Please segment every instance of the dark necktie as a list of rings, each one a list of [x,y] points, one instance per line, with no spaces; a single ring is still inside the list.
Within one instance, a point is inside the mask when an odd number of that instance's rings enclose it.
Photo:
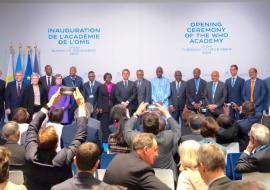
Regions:
[[[47,84],[49,88],[51,85],[50,81],[50,77],[48,75],[47,80]]]
[[[18,83],[17,94],[20,95],[21,91],[21,85],[22,84]]]
[[[176,89],[177,91],[178,94],[180,90],[180,83],[176,81],[177,85]]]

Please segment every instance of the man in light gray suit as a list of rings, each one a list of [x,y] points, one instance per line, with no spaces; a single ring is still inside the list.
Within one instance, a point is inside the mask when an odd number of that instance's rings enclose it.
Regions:
[[[216,117],[223,112],[223,106],[227,96],[227,89],[224,83],[220,81],[219,80],[219,73],[218,71],[214,71],[211,73],[211,77],[212,81],[207,83],[206,88],[206,98],[205,100],[209,115]]]
[[[171,93],[169,99],[169,108],[173,118],[179,123],[179,117],[181,117],[186,101],[186,82],[182,80],[182,75],[181,71],[177,70],[179,71],[175,71],[175,81],[171,82],[170,85]]]
[[[137,81],[136,79],[135,84],[137,88],[137,97],[138,105],[139,105],[143,102],[151,103],[151,85],[150,81],[146,80],[144,77],[144,71],[140,69],[136,71]]]
[[[137,90],[136,86],[134,82],[129,80],[130,72],[128,69],[123,69],[122,74],[123,80],[121,81],[116,84],[116,98],[118,102],[118,103],[124,105],[129,111],[129,113],[131,116],[136,109],[137,101]]]
[[[267,91],[265,99],[266,103],[266,111],[269,115],[270,113],[270,77],[269,77],[264,80],[265,82],[265,84]]]

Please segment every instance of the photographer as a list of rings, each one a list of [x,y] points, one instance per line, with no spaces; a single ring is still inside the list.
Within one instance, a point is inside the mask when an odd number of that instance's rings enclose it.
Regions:
[[[176,181],[177,171],[176,164],[174,161],[173,156],[177,149],[178,144],[177,144],[179,140],[181,135],[181,131],[179,127],[177,122],[172,118],[169,112],[166,108],[161,105],[157,103],[151,106],[151,112],[148,108],[148,103],[142,102],[134,114],[126,123],[124,130],[124,138],[127,143],[131,148],[132,141],[138,132],[133,130],[137,121],[138,117],[144,115],[143,121],[142,123],[143,127],[143,131],[147,133],[153,133],[156,137],[157,142],[159,151],[159,154],[153,166],[155,168],[172,169]],[[159,128],[160,124],[159,120],[161,116],[165,117],[167,122],[170,127],[170,130],[166,130],[160,131]],[[152,108],[155,106],[155,109]]]

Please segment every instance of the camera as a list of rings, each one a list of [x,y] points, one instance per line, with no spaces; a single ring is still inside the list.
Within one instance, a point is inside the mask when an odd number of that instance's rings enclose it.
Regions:
[[[226,103],[226,106],[229,107],[233,104],[230,103]]]
[[[73,95],[73,92],[77,90],[76,89],[75,87],[70,87],[64,86],[60,88],[60,94],[63,95]]]
[[[150,105],[146,108],[150,111],[155,111],[156,109],[156,105],[152,104]]]

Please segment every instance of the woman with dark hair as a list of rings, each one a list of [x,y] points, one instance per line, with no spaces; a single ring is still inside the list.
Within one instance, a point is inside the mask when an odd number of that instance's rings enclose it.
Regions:
[[[70,100],[70,96],[66,95],[61,95],[61,97],[59,101],[52,107],[50,111],[56,108],[62,108],[64,112],[63,113],[62,121],[58,123],[61,123],[65,124],[69,122],[68,113],[68,108]],[[57,91],[57,90],[63,86],[62,83],[62,75],[60,74],[56,74],[55,77],[55,83],[57,83],[53,86],[51,86],[48,95],[48,99],[50,99]]]
[[[99,118],[101,122],[102,138],[102,142],[106,142],[105,143],[108,141],[109,133],[109,129],[108,127],[111,122],[110,113],[111,109],[116,103],[116,99],[115,95],[116,87],[111,81],[112,79],[112,75],[109,73],[105,73],[103,78],[104,78],[105,83],[100,86],[98,94],[98,105],[97,105],[99,113]]]
[[[109,127],[111,127],[116,131],[108,137],[109,152],[113,152],[128,153],[130,150],[128,146],[128,145],[124,139],[123,132],[125,124],[129,117],[127,115],[127,110],[125,106],[120,104],[118,104],[114,106],[111,111],[111,118],[113,119],[114,123],[114,124]]]

